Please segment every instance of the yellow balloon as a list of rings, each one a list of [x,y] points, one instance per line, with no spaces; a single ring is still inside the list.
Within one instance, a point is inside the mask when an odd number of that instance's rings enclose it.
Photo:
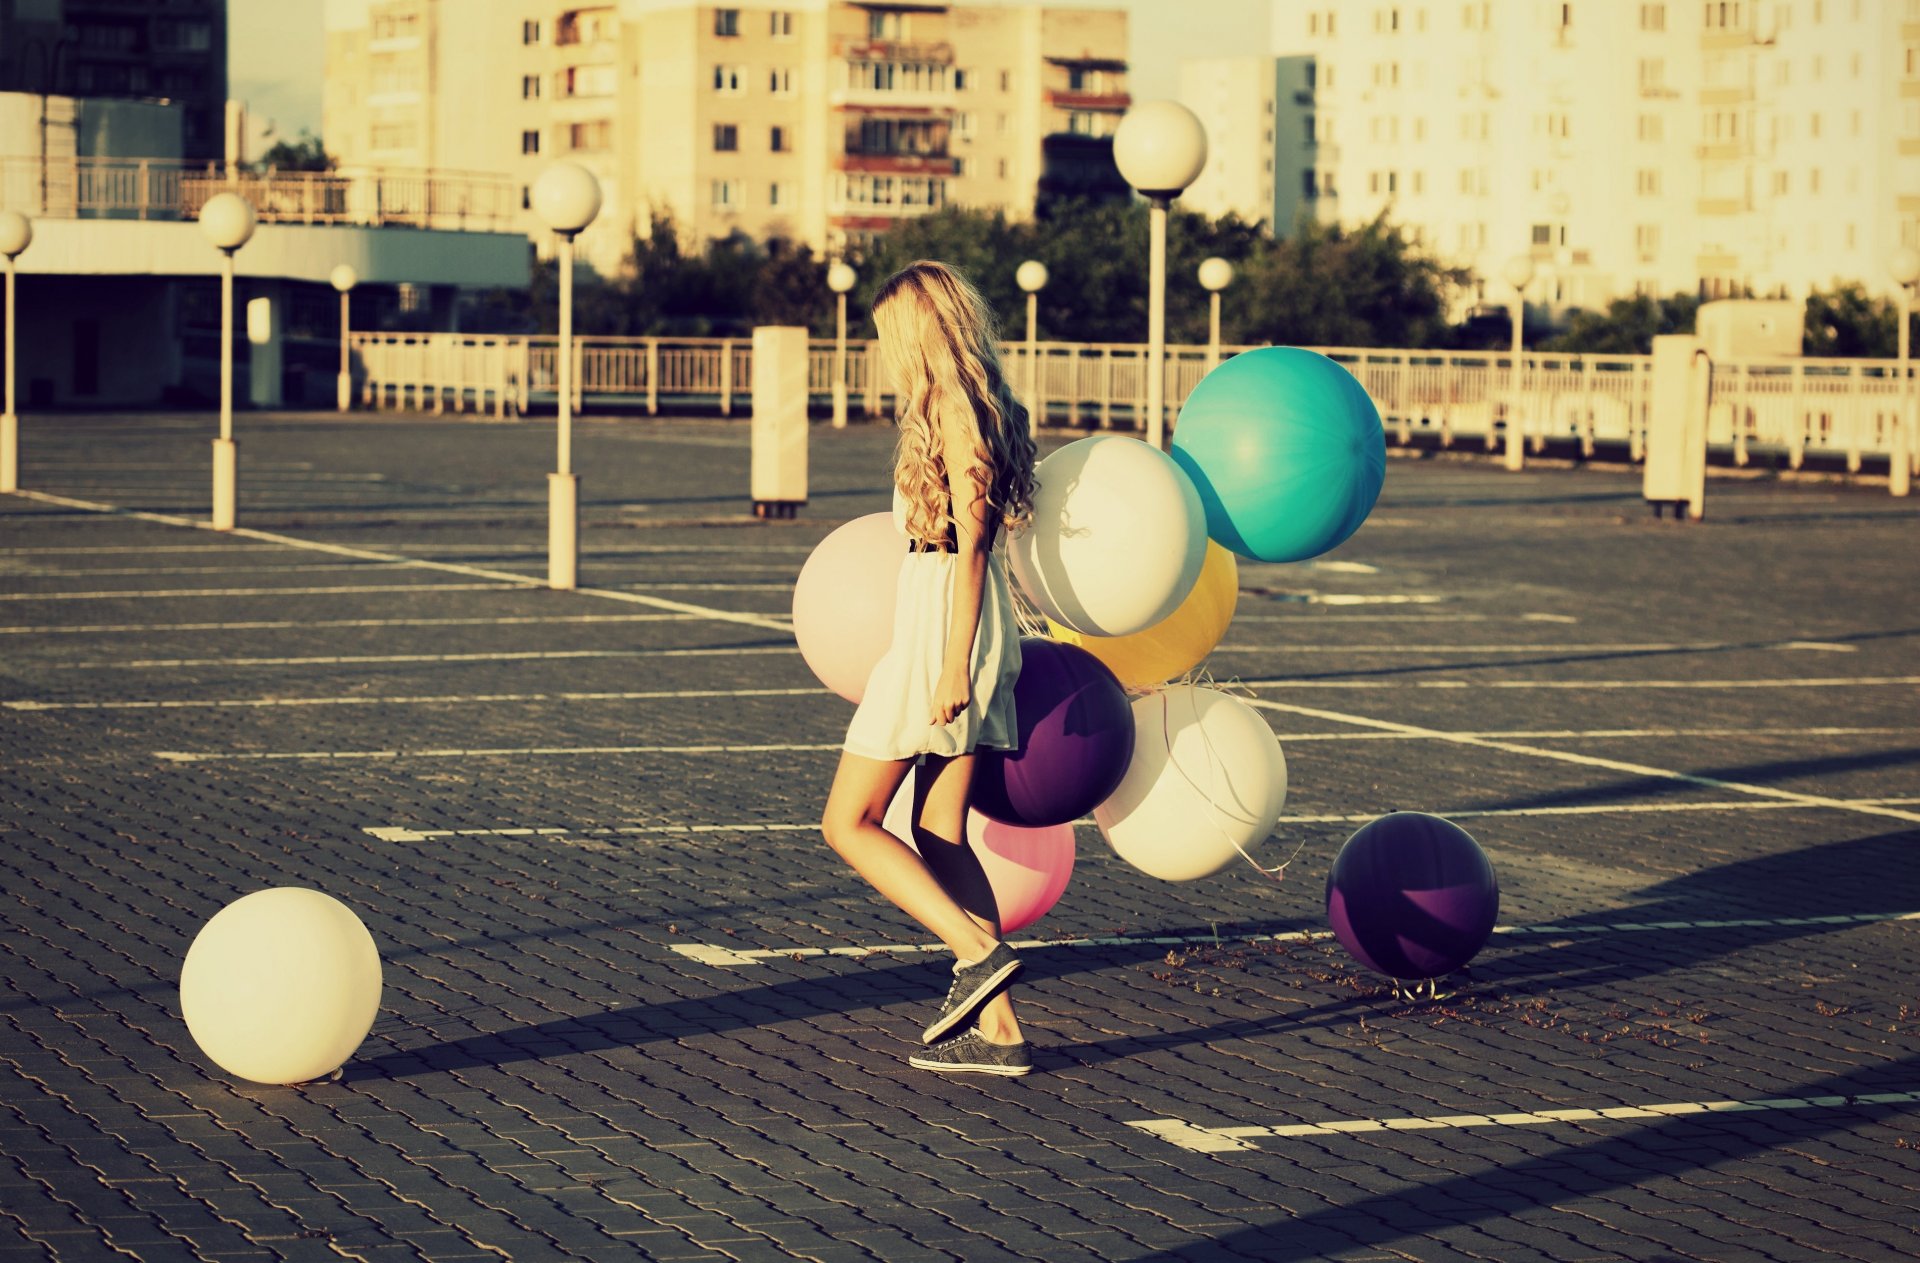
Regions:
[[[1144,688],[1185,674],[1200,663],[1222,638],[1237,606],[1237,563],[1233,553],[1209,539],[1202,572],[1190,594],[1167,618],[1141,631],[1124,636],[1108,637],[1084,634],[1048,619],[1051,638],[1084,648],[1106,664],[1126,688]]]
[[[180,985],[183,1016],[194,1039],[209,1058],[234,1076],[266,1084],[291,1084],[320,1078],[340,1067],[365,1039],[379,1009],[383,971],[375,944],[355,912],[322,892],[297,888],[275,888],[252,893],[228,905],[201,929],[185,958]]]

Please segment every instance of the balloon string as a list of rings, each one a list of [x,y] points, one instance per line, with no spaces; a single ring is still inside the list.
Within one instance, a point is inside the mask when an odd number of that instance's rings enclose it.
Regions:
[[[1231,833],[1224,829],[1210,812],[1207,821],[1225,841],[1257,872],[1278,884],[1283,884],[1287,868],[1306,846],[1304,840],[1288,859],[1271,868],[1260,865]],[[1162,711],[1162,735],[1168,763],[1204,801],[1212,802],[1210,791],[1197,783],[1180,764],[1174,753],[1171,738],[1170,703],[1165,686],[1151,690],[1160,700]],[[1197,721],[1194,726],[1207,746],[1207,752],[1216,766],[1219,762],[1210,738],[1203,727]],[[1182,682],[1194,687],[1202,687],[1191,683],[1196,672],[1191,670]],[[1196,721],[1198,708],[1196,703],[1194,708]]]

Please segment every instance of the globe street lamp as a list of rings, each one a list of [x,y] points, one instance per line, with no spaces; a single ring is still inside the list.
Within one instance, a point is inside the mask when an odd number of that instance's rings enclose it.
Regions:
[[[559,297],[557,469],[549,477],[549,587],[556,590],[572,590],[577,584],[579,510],[578,505],[579,479],[571,470],[571,438],[573,403],[573,352],[572,329],[574,237],[596,218],[602,203],[601,187],[593,174],[578,164],[563,161],[546,169],[532,190],[533,209],[540,220],[558,236]]]
[[[832,402],[832,425],[836,428],[844,428],[848,421],[846,337],[847,294],[857,282],[857,274],[851,266],[842,261],[835,261],[828,268],[826,279],[828,287],[836,296],[836,341],[831,392]]]
[[[237,446],[232,433],[233,364],[232,336],[235,253],[249,241],[257,225],[254,207],[237,193],[223,192],[212,196],[201,209],[199,219],[202,232],[223,255],[220,390],[220,436],[213,441],[213,479],[212,524],[214,530],[232,530],[236,519]]]
[[[1228,261],[1217,256],[1205,259],[1198,268],[1198,281],[1209,293],[1209,339],[1206,365],[1209,372],[1218,365],[1220,358],[1220,316],[1221,298],[1220,293],[1233,279],[1234,269]]]
[[[1114,134],[1113,153],[1120,175],[1150,203],[1150,238],[1146,407],[1147,439],[1157,448],[1164,448],[1164,327],[1166,226],[1169,204],[1202,172],[1208,151],[1205,130],[1195,115],[1176,101],[1158,100],[1136,105],[1124,116]]]
[[[337,378],[337,411],[344,412],[350,411],[352,380],[349,345],[350,323],[350,293],[358,282],[357,271],[350,265],[343,263],[333,268],[329,278],[332,285],[340,294],[340,366]]]
[[[1510,391],[1505,440],[1504,463],[1506,469],[1519,472],[1524,466],[1519,408],[1522,378],[1523,330],[1525,292],[1535,275],[1535,265],[1531,255],[1521,254],[1510,258],[1502,268],[1502,277],[1515,292],[1510,305],[1512,336]]]
[[[16,258],[32,243],[32,221],[16,210],[0,211],[0,253],[5,255],[5,319],[6,323],[4,413],[0,415],[0,493],[18,490],[18,425],[15,394],[15,362],[17,331],[15,291]]]
[[[1016,284],[1026,295],[1026,386],[1027,402],[1030,409],[1034,407],[1037,394],[1037,294],[1048,283],[1049,273],[1045,264],[1037,260],[1028,260],[1020,263],[1015,276]]]
[[[1912,389],[1909,374],[1911,304],[1915,285],[1920,281],[1920,252],[1911,247],[1902,247],[1890,260],[1889,271],[1898,289],[1898,314],[1897,337],[1898,375],[1897,416],[1894,441],[1890,452],[1889,489],[1893,496],[1909,495],[1914,451]]]

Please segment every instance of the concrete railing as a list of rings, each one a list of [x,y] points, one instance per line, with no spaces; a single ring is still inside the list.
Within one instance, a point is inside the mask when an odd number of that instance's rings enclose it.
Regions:
[[[1314,347],[1349,368],[1378,406],[1390,439],[1494,447],[1512,422],[1538,451],[1551,441],[1592,455],[1602,447],[1638,460],[1643,451],[1652,391],[1652,358],[1640,355],[1522,354],[1517,384],[1508,353]],[[1892,447],[1899,402],[1895,361],[1798,359],[1717,362],[1713,367],[1708,446],[1742,464],[1760,453],[1780,454],[1796,468],[1810,454],[1838,458],[1857,471],[1867,457],[1884,462]],[[367,407],[518,412],[554,404],[556,339],[547,337],[361,333],[353,335],[359,396]],[[577,338],[576,407],[717,410],[724,416],[746,407],[752,381],[751,339]],[[1138,429],[1145,409],[1144,349],[1140,345],[1044,342],[1029,365],[1024,342],[1001,347],[1007,377],[1041,424]],[[847,350],[848,394],[854,415],[888,416],[894,400],[879,378],[874,344],[854,341]],[[1170,420],[1208,368],[1204,346],[1169,346],[1164,385]],[[835,354],[832,340],[812,341],[808,389],[819,407],[830,403]]]
[[[460,172],[353,168],[322,172],[230,172],[216,164],[154,159],[84,158],[48,159],[0,156],[0,205],[42,218],[194,219],[207,200],[219,192],[234,191],[248,199],[262,223],[413,227],[460,231],[509,231],[519,212],[517,193],[506,177]]]

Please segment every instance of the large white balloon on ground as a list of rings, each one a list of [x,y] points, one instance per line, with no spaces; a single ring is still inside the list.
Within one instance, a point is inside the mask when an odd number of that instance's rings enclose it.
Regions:
[[[322,1078],[342,1066],[365,1039],[378,1011],[382,989],[382,968],[375,942],[356,914],[341,902],[317,890],[275,888],[252,893],[226,906],[200,930],[186,956],[180,982],[182,1013],[195,1042],[213,1062],[237,1077],[261,1083],[290,1084]]]
[[[966,836],[984,871],[995,900],[1003,935],[1033,924],[1056,904],[1070,880],[1075,854],[1074,830],[1071,823],[1035,828],[1019,827],[994,820],[975,810],[968,811]],[[914,846],[911,819],[916,771],[908,774],[889,807],[882,827]]]
[[[1154,626],[1174,612],[1194,587],[1206,558],[1206,518],[1195,486],[1167,455],[1134,438],[1107,434],[1080,440],[1055,451],[1038,465],[1031,527],[1009,540],[1014,572],[1023,589],[1048,618],[1084,634],[1121,637]]]
[[[795,635],[804,660],[824,685],[847,700],[859,703],[873,669],[892,643],[899,572],[905,557],[906,542],[889,513],[874,513],[847,522],[828,535],[811,553],[796,582],[792,609]]]
[[[1102,834],[1120,857],[1149,875],[1167,880],[1193,880],[1215,873],[1268,837],[1277,825],[1286,800],[1287,769],[1280,745],[1266,721],[1246,703],[1215,689],[1180,684],[1134,700],[1136,732],[1133,759],[1119,787],[1093,814]]]

